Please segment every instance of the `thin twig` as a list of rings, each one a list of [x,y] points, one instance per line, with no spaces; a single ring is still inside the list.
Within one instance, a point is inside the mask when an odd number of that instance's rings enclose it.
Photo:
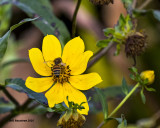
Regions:
[[[4,93],[11,101],[12,102],[18,107],[20,106],[16,99],[11,95],[5,87],[1,86],[0,87],[0,91],[1,89]]]
[[[101,128],[105,123],[104,121],[102,122],[101,122],[97,128]]]
[[[137,0],[134,0],[132,6],[133,9],[135,9],[137,2]]]
[[[82,0],[78,0],[75,10],[73,15],[72,24],[72,38],[76,37],[75,36],[76,30],[76,19],[79,8]]]
[[[87,66],[87,70],[89,68],[94,64],[102,57],[106,54],[111,47],[112,45],[113,47],[113,43],[111,42],[112,43],[108,43],[110,44],[106,47],[102,49],[98,52],[97,51],[97,55],[96,53],[93,58],[92,57],[91,62],[90,60]]]
[[[146,7],[152,0],[146,0],[141,6],[136,9],[142,9]]]

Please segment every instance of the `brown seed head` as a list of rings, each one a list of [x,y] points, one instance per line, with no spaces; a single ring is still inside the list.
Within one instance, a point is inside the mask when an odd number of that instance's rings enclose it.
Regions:
[[[93,4],[98,5],[103,5],[107,4],[108,5],[110,3],[114,4],[112,3],[115,1],[111,0],[90,0]]]
[[[137,32],[129,36],[128,37],[126,40],[125,48],[125,52],[127,57],[129,56],[133,57],[141,55],[142,51],[143,53],[146,47],[146,42],[147,44],[146,40],[147,36],[141,33]]]

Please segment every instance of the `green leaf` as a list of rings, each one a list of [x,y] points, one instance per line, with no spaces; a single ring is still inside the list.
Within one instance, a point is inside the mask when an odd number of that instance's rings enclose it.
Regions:
[[[30,111],[29,112],[29,113],[34,114],[38,114],[39,115],[43,114],[47,112],[47,108],[41,105],[38,106],[32,110]]]
[[[132,12],[132,6],[133,0],[122,0],[123,3],[125,8],[130,12],[131,10]]]
[[[98,88],[95,87],[95,89],[98,95],[103,109],[104,119],[105,121],[107,119],[108,115],[108,107],[106,99],[104,96],[103,92]]]
[[[15,105],[11,102],[6,101],[4,98],[1,98],[0,101],[0,114],[4,113],[9,112],[15,108]]]
[[[44,2],[44,0],[17,0],[19,1],[11,0],[4,0],[0,2],[0,5],[2,5],[6,3],[10,3],[16,6],[22,10],[30,17],[35,17],[40,16],[40,19],[34,22],[33,23],[41,30],[44,35],[50,34],[54,35],[59,38],[62,46],[63,47],[66,42],[70,39],[70,35],[64,23],[60,20],[54,15],[52,10],[49,4],[48,0],[46,1],[48,2]]]
[[[109,34],[114,34],[115,32],[116,31],[112,28],[107,28],[103,30],[103,31],[105,35],[105,36],[109,36]]]
[[[133,73],[138,74],[138,72],[137,68],[133,67],[129,68],[129,70]]]
[[[27,22],[33,21],[38,19],[39,18],[30,19],[32,18],[28,18],[23,20],[17,24],[13,25],[10,29],[4,36],[0,38],[0,62],[5,54],[7,47],[8,43],[8,39],[11,33],[11,31],[12,31],[23,24]]]
[[[146,101],[146,98],[143,91],[144,91],[144,88],[142,88],[142,90],[140,92],[141,98],[144,105]]]
[[[123,91],[125,95],[127,95],[129,91],[128,88],[127,82],[126,82],[125,78],[123,78],[122,83],[122,91]]]
[[[97,46],[100,47],[107,47],[108,45],[111,41],[111,39],[104,39],[106,40],[101,40],[97,42]]]
[[[160,11],[156,10],[153,10],[152,12],[155,19],[158,19],[156,20],[160,21]]]
[[[123,120],[118,126],[117,128],[127,128],[127,124],[126,126],[127,121],[125,120]]]
[[[48,102],[46,98],[43,93],[37,93],[31,90],[25,86],[25,81],[19,78],[14,78],[16,79],[7,79],[5,82],[5,86],[9,87],[17,91],[26,93],[27,94],[29,98],[34,99],[40,103],[47,106],[48,104]]]
[[[116,50],[114,54],[115,56],[119,55],[121,49],[121,45],[119,44],[116,45]]]
[[[145,88],[147,91],[151,91],[155,92],[157,91],[153,88],[148,88],[146,85]]]

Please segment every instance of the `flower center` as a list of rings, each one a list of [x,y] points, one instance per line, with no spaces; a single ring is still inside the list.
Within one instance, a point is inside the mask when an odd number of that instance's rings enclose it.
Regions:
[[[62,61],[58,61],[59,58],[58,58],[54,60],[55,66],[54,64],[51,68],[53,79],[54,82],[58,82],[63,84],[64,82],[68,82],[70,77],[70,73],[71,71],[69,67],[69,64],[67,67],[65,63],[62,63]]]

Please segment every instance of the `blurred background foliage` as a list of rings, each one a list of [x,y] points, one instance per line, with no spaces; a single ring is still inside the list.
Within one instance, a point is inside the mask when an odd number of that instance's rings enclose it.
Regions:
[[[60,31],[60,37],[61,43],[65,43],[71,38],[67,32],[71,33],[71,20],[76,3],[77,0],[34,0],[32,4],[29,0],[24,8],[24,4],[18,4],[18,0],[8,0],[8,4],[0,5],[0,36],[3,36],[9,29],[13,25],[24,19],[29,17],[33,18],[37,16],[41,16],[45,18],[40,21],[34,21],[34,23],[38,28],[29,22],[19,27],[13,31],[9,39],[8,47],[2,63],[19,58],[28,58],[28,50],[33,47],[41,48],[43,36],[47,34],[54,34],[59,36],[56,26],[61,26]],[[127,120],[128,124],[133,124],[131,128],[135,128],[134,124],[139,124],[138,121],[144,118],[150,118],[151,121],[155,113],[159,112],[160,104],[160,92],[159,94],[160,86],[159,87],[160,79],[159,80],[160,73],[160,61],[159,57],[160,53],[160,21],[156,20],[151,13],[138,16],[138,30],[143,29],[147,35],[148,46],[144,54],[137,58],[137,68],[141,71],[149,69],[155,71],[155,82],[151,86],[157,90],[156,93],[152,92],[145,92],[146,98],[147,99],[146,104],[143,104],[139,95],[133,95],[125,104],[117,114],[119,118],[123,112]],[[120,0],[114,0],[114,4],[100,6],[96,6],[87,0],[83,0],[77,17],[77,27],[76,36],[80,36],[84,41],[86,46],[86,50],[90,50],[96,53],[100,48],[96,47],[96,42],[105,38],[102,29],[109,27],[113,27],[117,22],[121,13],[125,15],[127,14]],[[126,58],[123,46],[120,55],[114,56],[115,49],[114,45],[105,55],[88,70],[85,72],[98,72],[104,81],[96,87],[104,88],[122,85],[121,84],[123,77],[126,78],[128,85],[136,84],[130,80],[128,68],[133,65],[132,59]],[[22,63],[17,63],[1,68],[0,69],[0,83],[4,83],[5,78],[23,78],[24,80],[29,76],[38,76],[33,70],[31,64],[22,61]],[[32,128],[36,127],[41,128],[45,127],[50,128],[56,127],[56,123],[60,115],[53,113],[48,113],[41,116],[34,116],[26,114],[16,117],[20,119],[24,118],[32,118],[36,121],[33,123],[24,123],[22,127],[26,128],[30,127]],[[84,127],[88,127],[95,128],[103,119],[103,114],[102,113],[91,113],[86,117],[87,121]],[[124,95],[114,95],[115,92],[106,92],[111,95],[107,97],[109,108],[109,113],[121,100]],[[17,98],[21,105],[27,98],[25,94],[19,93],[9,88],[8,90]],[[154,0],[144,9],[153,9],[160,10],[160,0]],[[22,123],[18,123],[18,124],[10,122],[4,128],[10,128],[22,125]],[[116,127],[117,123],[116,121],[112,121],[103,127]],[[137,0],[137,6],[139,6],[145,1],[141,0]],[[157,119],[156,126],[158,128],[160,120]],[[90,106],[90,111],[94,110],[94,106]],[[4,117],[6,114],[1,114],[0,119]],[[150,128],[152,126],[147,124],[146,128]],[[1,91],[0,94],[7,99]],[[19,0],[23,3],[26,0]],[[100,106],[100,105],[97,101],[97,105]],[[54,25],[53,19],[56,23]],[[141,123],[145,122],[144,119]]]

